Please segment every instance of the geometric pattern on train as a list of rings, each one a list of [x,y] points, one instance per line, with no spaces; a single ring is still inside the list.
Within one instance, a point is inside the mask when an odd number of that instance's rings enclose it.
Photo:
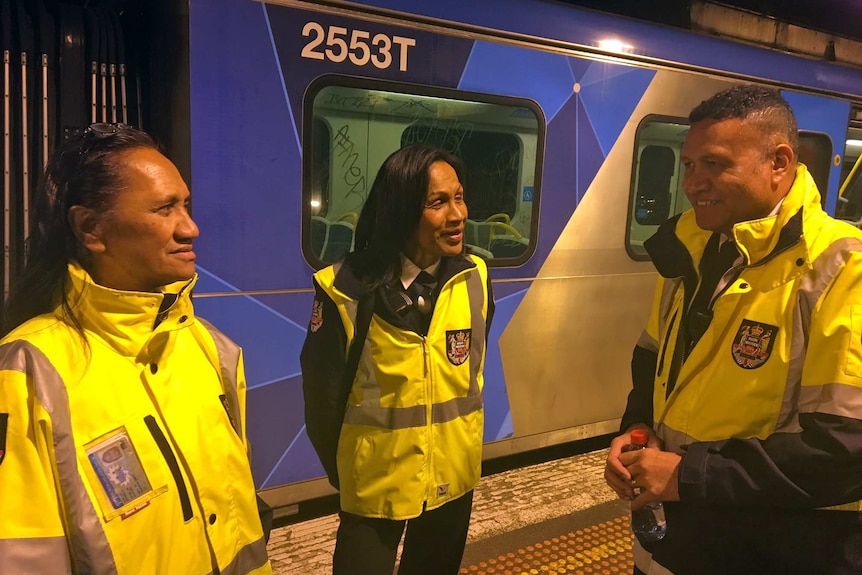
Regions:
[[[526,267],[540,268],[617,139],[653,78],[655,72],[640,68],[590,60],[493,43],[476,41],[459,85],[460,89],[487,93],[514,94],[536,100],[546,115],[547,129],[541,205],[542,230],[535,255]],[[492,331],[498,336],[510,322],[525,294],[522,283],[496,285],[495,294],[498,301]],[[514,433],[510,404],[505,386],[484,395],[507,409],[499,428],[496,421],[486,421],[486,439],[501,439]],[[505,377],[499,346],[493,346],[494,354],[486,358],[485,377],[486,385],[501,381],[513,386]],[[575,178],[571,171],[572,156],[575,163]],[[520,350],[503,350],[507,353],[520,353]],[[495,434],[488,438],[488,430]]]
[[[193,215],[202,222],[200,239],[194,243],[199,263],[214,274],[243,291],[271,289],[296,284],[309,287],[311,270],[296,249],[300,236],[300,203],[296,200],[300,191],[301,158],[294,120],[286,103],[281,76],[268,31],[263,5],[255,2],[194,0],[194,16],[190,18],[191,52],[190,70],[192,133]],[[302,310],[299,315],[278,305],[273,306],[299,323],[306,324],[310,310]]]
[[[542,226],[534,256],[523,266],[514,272],[522,278],[537,275],[577,206],[630,117],[654,76],[654,71],[618,64],[600,62],[513,46],[476,41],[458,87],[465,90],[528,97],[539,103],[545,113],[547,125],[542,178],[541,218]],[[523,288],[504,284],[500,296]],[[503,269],[496,273],[506,278],[510,271]]]
[[[301,257],[284,257],[295,251],[300,221],[296,196],[301,166],[298,139],[288,107],[261,3],[220,2],[218,6],[197,0],[190,23],[191,45],[190,85],[192,101],[192,176],[194,201],[193,214],[201,228],[201,237],[195,244],[200,278],[194,292],[237,292],[282,286],[298,276],[303,286],[310,285],[310,270]],[[274,468],[280,468],[278,473],[297,474],[293,481],[324,475],[316,457],[307,453],[310,448],[304,430],[303,406],[298,353],[286,353],[302,347],[313,297],[312,293],[254,296],[196,297],[195,310],[243,347],[248,385],[247,434],[252,447],[252,466],[257,488],[275,485]],[[289,451],[299,457],[284,458]]]
[[[262,488],[306,479],[312,474],[322,475],[323,471],[304,432],[303,402],[298,354],[284,352],[301,348],[306,334],[306,325],[300,325],[267,304],[286,295],[263,296],[195,297],[196,313],[214,324],[244,349],[245,369],[248,384],[247,413],[255,415],[247,421],[247,435],[252,445],[253,473],[257,487]],[[197,286],[204,292],[237,292],[236,288],[198,266],[199,280]],[[292,294],[295,305],[307,314],[311,307],[313,294]],[[302,465],[283,465],[288,453],[306,463]]]

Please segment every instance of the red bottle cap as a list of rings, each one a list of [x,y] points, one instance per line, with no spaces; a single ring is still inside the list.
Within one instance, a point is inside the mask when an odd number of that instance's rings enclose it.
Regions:
[[[648,442],[649,435],[647,431],[643,429],[636,429],[631,431],[630,435],[632,444],[642,446],[646,446]]]

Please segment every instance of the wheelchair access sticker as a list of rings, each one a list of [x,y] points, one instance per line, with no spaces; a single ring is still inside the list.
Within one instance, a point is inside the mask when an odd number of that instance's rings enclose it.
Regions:
[[[114,509],[118,509],[152,490],[142,465],[125,430],[122,430],[91,447],[87,449],[87,455],[111,505]]]

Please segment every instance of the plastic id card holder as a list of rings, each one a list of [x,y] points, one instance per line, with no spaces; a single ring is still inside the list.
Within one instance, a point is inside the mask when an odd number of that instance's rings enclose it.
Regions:
[[[143,465],[125,428],[120,428],[90,443],[85,449],[92,471],[99,484],[93,484],[93,488],[99,500],[106,521],[119,516],[125,518],[146,507],[151,499],[164,489],[154,492]]]

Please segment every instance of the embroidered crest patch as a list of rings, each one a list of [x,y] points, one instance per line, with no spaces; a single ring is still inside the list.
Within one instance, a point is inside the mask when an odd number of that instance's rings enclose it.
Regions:
[[[744,319],[741,324],[732,346],[732,355],[736,364],[745,369],[754,369],[759,367],[769,359],[774,341],[780,328],[776,326]]]
[[[461,365],[469,358],[471,334],[471,329],[459,330],[447,331],[446,336],[447,356],[450,362],[454,365]]]
[[[313,303],[313,308],[309,326],[310,331],[314,332],[318,331],[323,324],[323,303],[315,299]]]
[[[6,449],[6,437],[7,433],[8,413],[0,413],[0,463],[1,465],[5,457]]]

